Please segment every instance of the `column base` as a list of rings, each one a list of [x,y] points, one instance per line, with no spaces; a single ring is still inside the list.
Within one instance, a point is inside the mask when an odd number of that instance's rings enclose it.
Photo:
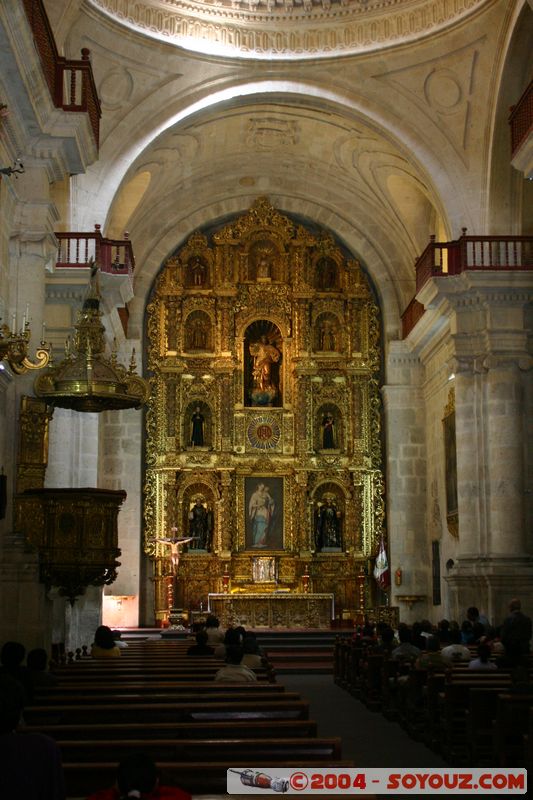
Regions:
[[[450,607],[452,617],[460,622],[466,618],[466,611],[469,606],[475,606],[486,615],[494,626],[499,626],[507,615],[510,600],[515,597],[521,599],[523,612],[533,616],[533,556],[525,554],[521,556],[465,556],[458,559],[449,574],[445,577],[450,593]]]

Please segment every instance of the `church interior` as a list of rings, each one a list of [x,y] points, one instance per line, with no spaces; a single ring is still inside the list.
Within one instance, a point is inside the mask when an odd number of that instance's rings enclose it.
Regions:
[[[208,610],[255,628],[346,628],[368,616],[389,621],[460,619],[472,604],[497,624],[515,595],[533,612],[532,271],[533,267],[532,4],[521,0],[393,0],[160,2],[124,0],[24,0],[0,4],[0,461],[0,570],[1,638],[47,648],[60,641],[70,650],[87,643],[101,621],[115,628],[161,628]],[[391,586],[376,582],[376,562],[385,554]]]

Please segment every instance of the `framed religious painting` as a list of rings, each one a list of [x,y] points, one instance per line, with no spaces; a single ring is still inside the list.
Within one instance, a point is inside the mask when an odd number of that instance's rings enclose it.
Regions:
[[[458,501],[457,478],[456,439],[455,414],[455,391],[451,389],[449,395],[447,404],[445,408],[443,420],[444,456],[446,500],[446,513],[448,530],[452,536],[458,537]]]
[[[244,535],[244,549],[258,552],[269,550],[282,550],[284,545],[284,478],[270,475],[262,475],[255,477],[248,476],[244,478],[244,512],[245,516]]]

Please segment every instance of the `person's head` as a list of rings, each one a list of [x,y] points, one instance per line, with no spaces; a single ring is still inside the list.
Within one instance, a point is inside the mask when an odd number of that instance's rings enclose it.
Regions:
[[[243,648],[239,645],[231,645],[226,648],[226,662],[229,664],[236,665],[241,663],[243,654]]]
[[[394,639],[394,631],[390,626],[385,626],[380,633],[381,640],[384,645],[391,645]]]
[[[143,794],[147,794],[153,791],[156,786],[158,781],[156,765],[151,757],[144,753],[135,753],[123,759],[119,764],[117,772],[117,784],[121,798],[139,796],[130,793],[136,792]]]
[[[400,643],[411,643],[412,636],[411,635],[411,631],[406,624],[400,624],[398,630],[398,636]]]
[[[461,642],[461,632],[458,628],[454,628],[449,631],[449,642],[452,644],[460,644]]]
[[[521,610],[521,601],[517,598],[513,598],[509,604],[509,608],[510,612],[519,611]]]
[[[479,660],[483,663],[487,663],[489,659],[491,654],[491,650],[490,646],[486,643],[480,643],[478,647],[478,654]]]
[[[246,632],[244,636],[242,644],[243,646],[243,652],[247,654],[259,654],[259,646],[255,634],[250,632]]]
[[[16,728],[19,723],[24,706],[24,690],[19,682],[9,675],[5,674],[0,674],[0,734],[10,733]]]
[[[46,671],[48,659],[48,655],[45,649],[41,648],[35,648],[28,653],[26,661],[28,668],[35,671]]]
[[[203,630],[199,630],[196,634],[196,641],[198,645],[206,645],[208,641],[208,636],[207,631]]]
[[[474,623],[479,620],[479,611],[477,607],[472,606],[468,608],[466,613],[467,619]]]
[[[13,641],[4,642],[0,655],[0,660],[3,666],[9,669],[17,668],[21,665],[26,653],[26,649],[21,643]]]
[[[241,643],[241,635],[240,631],[236,628],[229,628],[226,632],[224,638],[224,643],[226,647],[239,646]]]
[[[103,649],[112,649],[115,645],[115,639],[112,630],[108,626],[102,625],[97,628],[95,632],[94,639],[94,644],[99,647]]]
[[[206,620],[205,625],[206,628],[218,628],[220,624],[218,618],[213,615],[209,615]]]
[[[426,651],[429,652],[434,652],[432,653],[438,652],[440,648],[440,644],[438,638],[434,636],[429,636],[426,640]]]

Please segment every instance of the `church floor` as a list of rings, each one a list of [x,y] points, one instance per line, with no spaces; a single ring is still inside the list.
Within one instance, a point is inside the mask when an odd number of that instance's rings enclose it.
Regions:
[[[342,758],[353,760],[355,766],[363,768],[444,768],[448,766],[444,759],[421,743],[413,740],[397,723],[389,721],[379,712],[372,712],[347,692],[336,685],[331,675],[278,675],[277,681],[284,684],[289,690],[298,691],[310,702],[310,718],[316,720],[319,736],[340,736],[342,740]],[[407,794],[397,795],[383,795],[388,800],[404,800]],[[449,794],[456,800],[466,800],[473,795]],[[409,798],[429,796],[408,794]]]

